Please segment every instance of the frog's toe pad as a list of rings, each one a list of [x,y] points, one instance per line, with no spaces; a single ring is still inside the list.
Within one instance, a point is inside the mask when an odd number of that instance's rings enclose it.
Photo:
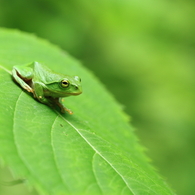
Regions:
[[[26,90],[29,92],[33,93],[35,91],[33,89],[28,86],[29,87],[25,87],[25,91]]]

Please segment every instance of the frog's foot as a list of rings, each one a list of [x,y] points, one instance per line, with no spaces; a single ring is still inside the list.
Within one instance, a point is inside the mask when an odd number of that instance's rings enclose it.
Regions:
[[[63,113],[67,112],[71,115],[74,113],[69,109],[65,107],[64,107],[62,108],[61,109],[62,114]]]
[[[26,84],[23,88],[29,92],[32,93],[34,93],[34,90],[30,87],[27,85]]]
[[[74,113],[69,109],[65,107],[62,103],[62,101],[65,101],[61,98],[55,98],[53,99],[57,106],[59,106],[60,109],[62,113],[66,113],[67,112],[71,115]]]

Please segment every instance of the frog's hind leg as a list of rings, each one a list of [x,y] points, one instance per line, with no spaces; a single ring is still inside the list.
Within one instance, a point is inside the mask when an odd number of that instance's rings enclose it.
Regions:
[[[29,92],[33,93],[33,89],[22,79],[20,75],[17,71],[18,70],[14,69],[12,71],[12,75],[16,82],[23,88]]]

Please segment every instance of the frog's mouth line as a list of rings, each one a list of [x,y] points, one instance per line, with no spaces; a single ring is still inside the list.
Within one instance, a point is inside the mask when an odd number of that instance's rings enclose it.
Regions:
[[[69,95],[78,95],[82,93],[83,92],[80,92],[76,93],[66,93]]]

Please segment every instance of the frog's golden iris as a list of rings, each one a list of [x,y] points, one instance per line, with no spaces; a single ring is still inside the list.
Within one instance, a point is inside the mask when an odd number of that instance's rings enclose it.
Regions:
[[[67,87],[69,86],[69,81],[67,80],[62,80],[61,82],[61,86],[66,88]]]

